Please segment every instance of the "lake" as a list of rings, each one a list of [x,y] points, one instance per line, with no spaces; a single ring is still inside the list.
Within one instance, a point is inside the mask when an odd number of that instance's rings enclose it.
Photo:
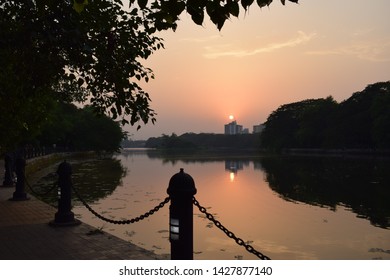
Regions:
[[[182,168],[193,177],[197,191],[196,197],[200,204],[228,229],[259,251],[272,259],[290,260],[295,259],[332,259],[336,260],[351,259],[390,259],[390,160],[378,158],[334,157],[315,157],[243,155],[231,153],[186,154],[168,154],[153,150],[131,149],[116,155],[111,159],[72,161],[74,185],[95,211],[110,219],[131,219],[151,210],[168,196],[166,192],[170,178]],[[169,231],[169,203],[153,215],[137,223],[128,225],[114,225],[98,219],[79,202],[75,200],[73,211],[80,220],[158,254],[170,254]],[[257,259],[255,255],[249,253],[226,235],[194,207],[194,259]],[[54,179],[50,173],[35,186],[43,189]]]

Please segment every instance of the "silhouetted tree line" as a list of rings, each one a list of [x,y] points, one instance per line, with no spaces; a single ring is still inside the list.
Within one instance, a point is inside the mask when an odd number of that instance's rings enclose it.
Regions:
[[[78,108],[73,104],[59,102],[54,108],[51,113],[50,117],[43,127],[39,134],[33,139],[29,141],[44,146],[55,146],[69,150],[86,151],[98,151],[114,152],[119,150],[121,142],[125,135],[119,123],[104,115],[96,115],[91,107]]]
[[[277,150],[293,148],[302,148],[311,149],[315,148],[328,149],[390,149],[390,81],[387,82],[380,82],[367,86],[363,91],[354,93],[351,97],[341,103],[337,103],[331,96],[324,99],[310,99],[280,106],[276,111],[272,112],[265,123],[265,127],[261,135],[261,143],[262,147],[272,150]]]
[[[173,133],[171,136],[167,135],[163,135],[160,137],[153,137],[148,139],[146,143],[146,147],[150,148],[173,149],[220,149],[218,148],[227,149],[255,149],[259,147],[259,134],[244,134],[230,135],[206,133],[194,134],[196,133],[186,133],[182,135],[178,136]]]
[[[121,145],[122,148],[145,148],[145,146],[146,140],[133,140],[129,138],[126,138],[122,140]]]

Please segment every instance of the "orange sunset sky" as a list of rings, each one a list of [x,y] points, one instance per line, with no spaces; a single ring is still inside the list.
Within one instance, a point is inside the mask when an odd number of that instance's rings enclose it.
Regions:
[[[246,14],[242,9],[239,18],[231,18],[220,31],[208,20],[201,26],[195,25],[186,13],[182,14],[176,32],[168,31],[160,33],[165,42],[165,49],[157,51],[144,64],[153,69],[156,78],[143,86],[152,98],[151,107],[157,112],[157,123],[144,125],[139,131],[129,126],[124,127],[132,139],[137,140],[174,133],[179,135],[186,132],[223,133],[223,125],[229,122],[229,116],[234,115],[238,123],[252,131],[252,126],[265,122],[269,114],[283,104],[314,98],[324,98],[331,95],[338,102],[345,100],[353,93],[364,89],[366,85],[377,82],[390,80],[390,0],[365,1],[361,0],[301,0],[299,5],[289,2],[284,7],[279,0],[274,0],[270,7],[261,9],[255,3]]]

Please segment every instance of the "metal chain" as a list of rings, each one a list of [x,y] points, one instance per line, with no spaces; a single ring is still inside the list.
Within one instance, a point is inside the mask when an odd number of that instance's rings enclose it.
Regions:
[[[169,202],[171,198],[167,197],[161,202],[161,203],[149,211],[135,218],[128,220],[115,220],[107,218],[98,213],[94,210],[88,204],[80,195],[74,186],[72,186],[72,188],[77,197],[90,212],[100,219],[107,222],[114,224],[130,224],[141,221],[142,220],[152,215],[159,210],[165,206],[165,204]]]
[[[236,237],[234,233],[230,231],[225,227],[218,221],[215,219],[213,215],[207,212],[206,208],[201,206],[194,196],[193,199],[193,204],[199,208],[200,212],[201,212],[206,215],[207,219],[211,221],[221,230],[230,238],[234,239],[237,244],[244,247],[249,252],[255,255],[260,259],[265,260],[269,260],[271,259],[260,252],[254,249],[254,247],[244,242],[244,240],[240,238]]]
[[[58,183],[56,182],[54,182],[52,187],[48,190],[46,192],[40,193],[34,190],[30,184],[29,183],[26,177],[24,177],[25,182],[28,187],[33,194],[37,196],[43,197],[47,195],[53,191],[57,186],[58,188]]]

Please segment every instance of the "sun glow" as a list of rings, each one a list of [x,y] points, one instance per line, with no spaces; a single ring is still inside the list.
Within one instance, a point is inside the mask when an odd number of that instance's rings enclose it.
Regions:
[[[230,182],[234,182],[235,178],[235,173],[234,172],[230,172],[229,176],[230,178]]]
[[[233,115],[229,115],[229,120],[234,120],[234,116]]]

